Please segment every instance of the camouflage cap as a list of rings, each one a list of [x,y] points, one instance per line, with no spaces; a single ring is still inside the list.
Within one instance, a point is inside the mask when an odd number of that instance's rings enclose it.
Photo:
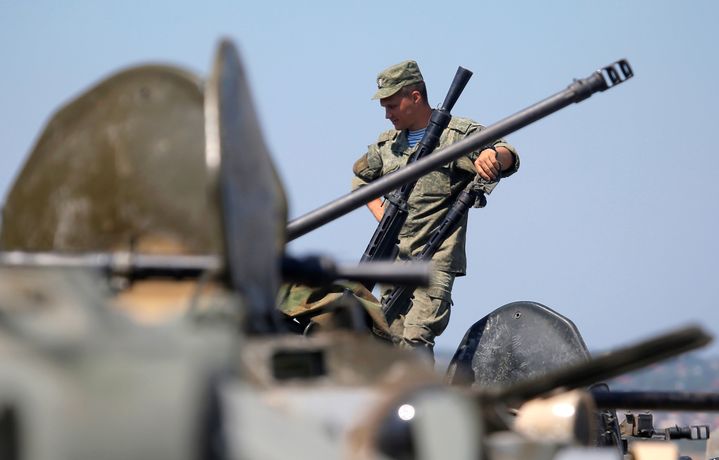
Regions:
[[[378,90],[371,99],[382,99],[393,95],[405,86],[415,84],[423,81],[422,75],[416,62],[412,60],[408,60],[392,66],[379,73],[377,77],[377,82]]]

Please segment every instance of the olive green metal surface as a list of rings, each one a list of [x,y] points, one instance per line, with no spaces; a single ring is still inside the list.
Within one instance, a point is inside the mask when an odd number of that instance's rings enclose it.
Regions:
[[[8,195],[4,206],[0,246],[4,250],[79,252],[94,251],[136,251],[167,254],[198,254],[217,253],[219,244],[218,218],[208,202],[202,84],[195,76],[175,68],[162,66],[141,66],[117,73],[72,101],[53,116],[43,132]]]

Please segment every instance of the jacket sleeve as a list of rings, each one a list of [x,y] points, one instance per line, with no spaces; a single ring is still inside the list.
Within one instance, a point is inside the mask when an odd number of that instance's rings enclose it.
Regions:
[[[503,138],[491,144],[496,148],[501,146],[506,148],[513,154],[514,160],[512,167],[502,172],[502,178],[506,178],[512,175],[518,171],[520,164],[520,158],[516,150],[511,144],[507,143]],[[456,161],[455,167],[463,171],[473,175],[476,174],[476,170],[474,166],[474,162],[477,158],[481,150],[477,150],[472,152]],[[462,132],[463,138],[480,131],[485,128],[477,123],[472,123]]]
[[[377,144],[373,144],[368,147],[368,151],[364,154],[354,163],[353,168],[354,177],[352,179],[352,191],[376,179],[381,176],[382,166],[382,159]]]

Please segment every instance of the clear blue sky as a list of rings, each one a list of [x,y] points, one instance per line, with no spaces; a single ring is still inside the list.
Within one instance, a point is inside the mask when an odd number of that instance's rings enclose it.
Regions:
[[[348,191],[352,163],[388,124],[372,95],[378,70],[404,59],[417,59],[427,80],[433,105],[441,101],[458,64],[476,72],[453,112],[489,124],[567,86],[574,79],[620,58],[629,58],[637,76],[627,84],[578,104],[509,136],[522,155],[522,171],[499,186],[486,209],[471,211],[468,251],[469,275],[456,283],[451,325],[437,343],[440,350],[453,351],[468,326],[493,309],[514,300],[536,300],[574,319],[592,350],[606,349],[692,320],[719,334],[719,241],[717,126],[719,99],[716,88],[719,3],[713,1],[497,2],[352,1],[296,2],[66,2],[0,0],[0,153],[0,191],[5,192],[48,117],[60,105],[105,76],[127,66],[150,62],[173,63],[206,76],[219,37],[232,37],[243,52],[265,134],[286,186],[294,218]],[[291,244],[293,253],[324,252],[349,263],[358,259],[375,227],[369,212],[361,209]]]

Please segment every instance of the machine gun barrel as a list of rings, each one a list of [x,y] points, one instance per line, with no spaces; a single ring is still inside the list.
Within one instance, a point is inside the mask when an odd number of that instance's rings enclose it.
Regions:
[[[218,257],[211,255],[164,255],[138,254],[125,252],[72,254],[11,251],[9,252],[0,252],[0,266],[26,267],[63,268],[81,268],[100,271],[112,276],[125,276],[134,280],[157,277],[180,278],[195,278],[206,272],[214,272],[222,269],[222,262]]]
[[[677,411],[719,411],[719,394],[715,393],[673,392],[645,391],[628,391],[624,392],[616,391],[591,392],[591,394],[598,408],[614,409],[618,408],[652,410]]]
[[[571,104],[580,102],[597,92],[605,91],[625,81],[633,76],[633,72],[627,60],[620,60],[591,74],[587,78],[576,80],[565,89],[458,142],[440,150],[418,161],[333,201],[290,222],[287,227],[287,239],[291,241],[325,224],[354,210],[404,184],[414,180],[454,160],[555,112]]]
[[[343,279],[370,284],[379,283],[419,286],[428,286],[430,279],[430,264],[421,262],[413,263],[375,262],[356,265],[337,265],[332,260],[325,257],[306,257],[297,259],[286,256],[283,260],[282,273],[285,280],[311,285],[318,285],[327,284],[337,279]]]
[[[416,183],[415,179],[402,185],[399,189],[392,192],[387,198],[383,215],[360,260],[364,262],[393,259],[399,233],[406,220],[408,214],[407,201]],[[433,152],[439,143],[442,132],[447,128],[451,119],[450,112],[473,73],[466,69],[459,67],[443,103],[438,109],[433,110],[428,126],[416,150],[409,159],[408,164],[412,164]],[[374,283],[368,283],[364,285],[370,290],[374,287]]]
[[[120,252],[110,253],[69,254],[53,253],[35,253],[13,251],[0,253],[0,266],[60,268],[81,268],[99,271],[109,276],[122,276],[132,280],[138,280],[152,278],[173,278],[177,279],[196,278],[207,272],[220,276],[226,270],[220,257],[212,255],[161,255]],[[430,264],[425,262],[409,263],[379,262],[356,265],[341,265],[328,258],[312,256],[300,258],[284,256],[281,263],[281,273],[285,281],[298,282],[312,285],[330,283],[338,279],[362,282],[376,282],[401,285],[424,286],[428,285],[430,277]]]

